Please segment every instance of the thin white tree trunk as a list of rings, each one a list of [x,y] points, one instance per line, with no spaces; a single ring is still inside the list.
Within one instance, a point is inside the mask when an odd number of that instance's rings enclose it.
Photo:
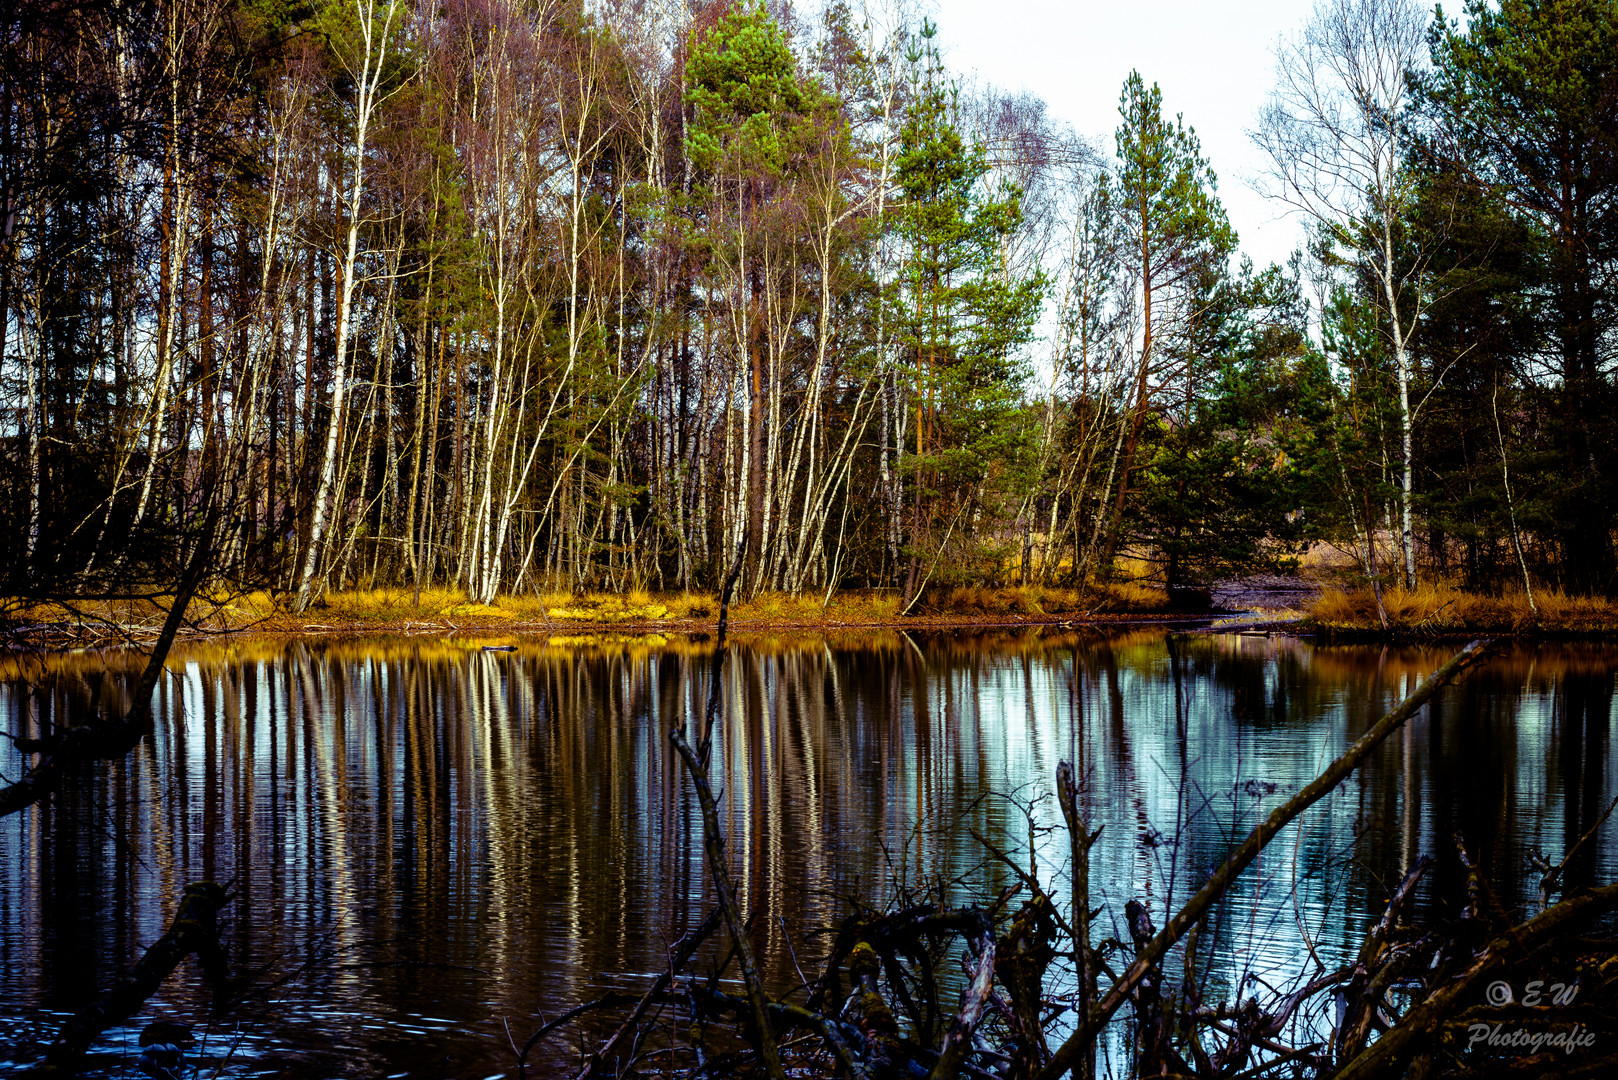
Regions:
[[[316,569],[326,549],[327,529],[346,402],[347,364],[364,189],[365,161],[369,131],[378,103],[388,40],[399,5],[387,0],[378,26],[377,0],[354,0],[361,50],[356,77],[356,100],[352,171],[346,207],[348,217],[345,246],[339,283],[329,423],[323,445],[311,515],[309,539],[298,575],[294,611],[305,611],[313,599]]]
[[[1384,199],[1383,220],[1383,259],[1382,274],[1391,339],[1394,346],[1399,398],[1401,433],[1400,511],[1401,517],[1400,544],[1404,586],[1407,591],[1413,591],[1417,586],[1413,524],[1413,420],[1409,396],[1410,374],[1408,350],[1408,336],[1402,325],[1398,295],[1398,282],[1394,267],[1394,244],[1391,210]]]
[[[1538,610],[1516,520],[1513,497],[1510,484],[1508,464],[1498,412],[1498,382],[1496,382],[1491,398],[1491,405],[1500,455],[1503,486],[1506,497],[1513,548],[1519,563],[1528,602],[1531,609],[1537,614]]]

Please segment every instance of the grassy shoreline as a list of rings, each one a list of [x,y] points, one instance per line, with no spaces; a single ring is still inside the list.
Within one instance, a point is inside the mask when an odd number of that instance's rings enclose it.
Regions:
[[[736,631],[842,631],[872,629],[960,630],[1048,626],[1066,628],[1207,623],[1211,629],[1275,629],[1345,641],[1405,641],[1487,636],[1522,638],[1618,638],[1618,603],[1604,598],[1574,597],[1550,590],[1489,596],[1437,584],[1409,592],[1389,587],[1378,598],[1371,588],[1324,588],[1306,610],[1188,612],[1174,609],[1164,591],[1135,581],[1082,590],[1036,587],[960,587],[929,592],[905,615],[896,590],[853,590],[832,595],[768,593],[731,604],[730,621]],[[438,588],[417,593],[409,587],[333,593],[305,613],[290,612],[282,597],[263,592],[198,600],[186,636],[397,634],[455,635],[704,634],[715,629],[718,597],[704,593],[561,593],[500,597],[491,605],[471,603],[463,591]],[[76,615],[50,605],[10,608],[4,630],[15,646],[68,647],[153,637],[164,615],[153,603],[135,602],[95,605]]]
[[[1379,599],[1370,587],[1324,590],[1308,610],[1305,625],[1317,635],[1340,640],[1404,640],[1488,636],[1522,638],[1618,638],[1618,602],[1608,598],[1571,596],[1559,590],[1536,589],[1531,596],[1521,589],[1496,595],[1473,593],[1440,583],[1408,591],[1401,588],[1384,588]]]
[[[334,592],[302,614],[290,611],[281,598],[264,592],[199,599],[192,610],[188,636],[404,633],[554,635],[609,632],[704,633],[716,627],[719,610],[718,596],[702,593],[564,593],[498,597],[493,604],[473,604],[462,590],[404,588]],[[1040,587],[958,588],[926,595],[905,615],[896,590],[850,591],[833,595],[768,593],[731,604],[730,622],[733,629],[963,628],[1029,625],[1104,625],[1186,618],[1186,613],[1172,610],[1166,592],[1147,586],[1126,582],[1083,591]],[[143,602],[94,605],[78,617],[48,604],[10,611],[10,637],[56,645],[97,643],[121,636],[138,638],[155,633],[164,613],[153,604]]]

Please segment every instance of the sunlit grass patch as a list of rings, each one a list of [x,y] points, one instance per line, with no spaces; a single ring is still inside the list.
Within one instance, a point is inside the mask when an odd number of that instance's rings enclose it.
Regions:
[[[994,588],[981,586],[957,586],[943,593],[924,597],[920,607],[928,613],[970,615],[1040,615],[1049,613],[1041,601],[1048,599],[1045,595],[1046,590],[1027,587]]]
[[[123,632],[139,635],[156,633],[167,619],[170,597],[160,596],[153,599],[132,598],[76,600],[68,602],[42,602],[0,598],[0,621],[14,629],[33,627],[79,628],[87,640]],[[210,594],[204,591],[195,597],[186,612],[186,631],[195,626],[212,630],[230,630],[249,625],[275,606],[265,596],[262,606],[236,594]]]
[[[668,605],[654,601],[650,594],[637,590],[626,594],[592,593],[573,595],[556,594],[545,598],[547,602],[542,611],[537,608],[532,612],[533,616],[566,621],[586,621],[611,623],[655,621],[669,617]],[[518,608],[523,606],[522,598],[503,598],[502,602]]]
[[[840,592],[833,595],[825,608],[827,621],[881,623],[899,621],[902,597],[896,589],[877,589]]]
[[[664,598],[671,618],[688,619],[704,619],[717,616],[718,606],[717,598],[701,594],[684,593]]]
[[[188,613],[190,632],[397,632],[403,634],[501,632],[585,632],[594,627],[665,629],[711,625],[720,613],[718,593],[694,592],[656,593],[640,587],[621,593],[594,591],[505,594],[486,604],[475,602],[463,588],[404,586],[328,591],[302,612],[293,611],[291,593],[265,590],[200,594]],[[1062,621],[1167,610],[1164,591],[1142,583],[1128,581],[1078,590],[1045,586],[935,585],[906,610],[899,589],[851,589],[835,593],[768,591],[734,601],[729,614],[738,627],[820,630],[842,626],[903,625],[908,619],[980,621]],[[33,622],[57,628],[51,632],[92,643],[121,635],[151,636],[165,619],[163,605],[143,601],[94,604],[82,609],[100,628],[85,631],[87,620],[58,605],[11,603],[0,608],[0,615],[15,626]]]
[[[1166,590],[1139,580],[1126,580],[1098,586],[1096,590],[1101,600],[1092,610],[1099,611],[1152,612],[1166,610],[1169,606],[1169,598]]]
[[[1310,608],[1308,617],[1323,628],[1353,631],[1382,631],[1385,614],[1387,631],[1421,634],[1456,633],[1515,633],[1532,632],[1611,633],[1618,629],[1618,606],[1607,598],[1569,595],[1558,589],[1535,589],[1532,598],[1520,587],[1497,594],[1472,593],[1440,581],[1409,590],[1392,587],[1382,589],[1382,612],[1378,610],[1376,594],[1370,587],[1324,591]]]
[[[1139,581],[1122,581],[1091,586],[1082,590],[1044,586],[958,586],[925,595],[917,606],[917,613],[939,616],[977,617],[1037,617],[1066,616],[1083,617],[1096,614],[1163,612],[1168,606],[1168,596],[1163,590]]]
[[[516,618],[515,613],[493,605],[474,603],[464,603],[451,605],[439,611],[439,615],[454,618],[492,619],[509,620]]]
[[[784,592],[763,592],[732,606],[732,617],[739,619],[781,622],[798,622],[821,619],[823,614],[821,593],[795,594]]]
[[[411,586],[332,592],[326,594],[304,614],[305,618],[327,623],[356,624],[385,624],[407,619],[459,613],[470,614],[467,608],[482,608],[484,605],[471,605],[464,590],[443,588],[422,589],[419,596]]]

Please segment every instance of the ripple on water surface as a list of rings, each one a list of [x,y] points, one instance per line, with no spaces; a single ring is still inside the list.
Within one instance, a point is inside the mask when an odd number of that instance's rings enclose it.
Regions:
[[[187,964],[132,1023],[98,1041],[91,1073],[128,1075],[143,1023],[158,1017],[197,1025],[205,1059],[224,1076],[497,1076],[514,1067],[508,1039],[608,989],[640,991],[662,970],[669,944],[707,913],[699,820],[666,734],[707,701],[705,644],[550,647],[534,641],[498,654],[465,642],[381,638],[327,643],[244,641],[177,652],[159,692],[156,731],[136,752],[0,826],[0,1071],[33,1059],[58,1026],[163,933],[183,885],[203,878],[235,882],[222,931],[235,970],[252,973],[253,994],[207,1029],[208,988]],[[1046,825],[1058,816],[1047,793],[1059,759],[1082,762],[1093,821],[1107,827],[1094,855],[1096,891],[1116,911],[1130,896],[1148,900],[1160,926],[1164,904],[1188,894],[1244,830],[1310,779],[1447,652],[1316,646],[1302,640],[1243,637],[905,636],[876,633],[861,641],[740,641],[729,660],[714,760],[733,870],[770,978],[785,987],[816,941],[804,932],[835,918],[849,896],[880,900],[890,878],[965,873],[983,862],[975,832],[1009,851],[1027,845],[1021,801]],[[1308,947],[1341,956],[1380,902],[1388,879],[1461,828],[1509,906],[1527,902],[1520,870],[1534,848],[1558,858],[1612,798],[1613,647],[1565,646],[1508,652],[1444,694],[1333,795],[1277,840],[1219,913],[1218,985],[1295,969]],[[41,660],[57,677],[26,694],[21,666],[0,672],[0,717],[17,736],[84,714],[90,700],[117,701],[135,658],[89,653]],[[1612,846],[1590,846],[1575,858],[1574,881],[1613,878]],[[1059,881],[1063,844],[1041,853],[1041,873]],[[1457,886],[1441,868],[1423,903]],[[536,1050],[568,1061],[566,1039]]]

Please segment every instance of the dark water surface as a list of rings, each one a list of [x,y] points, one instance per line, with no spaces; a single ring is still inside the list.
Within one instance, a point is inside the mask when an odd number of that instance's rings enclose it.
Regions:
[[[38,1045],[161,934],[186,883],[234,880],[225,933],[233,969],[252,972],[260,991],[211,1028],[207,1056],[227,1060],[220,1075],[488,1077],[515,1074],[504,1024],[520,1042],[539,1021],[611,988],[640,990],[666,962],[666,946],[707,912],[699,819],[667,734],[706,700],[707,645],[663,640],[520,642],[516,653],[482,652],[474,641],[378,638],[321,642],[249,640],[177,651],[160,693],[156,733],[128,758],[0,825],[0,1073],[38,1056]],[[1059,759],[1080,760],[1094,823],[1106,825],[1092,874],[1113,918],[1130,896],[1150,901],[1158,924],[1259,817],[1296,790],[1450,653],[1446,648],[1325,647],[1294,639],[1241,636],[914,636],[879,632],[852,638],[747,639],[733,646],[715,756],[733,868],[776,985],[795,982],[792,942],[806,971],[805,933],[847,911],[846,896],[880,901],[894,880],[971,875],[1002,883],[978,839],[1027,853],[1029,801],[1037,823],[1060,820],[1048,793]],[[1423,852],[1442,856],[1425,904],[1441,904],[1457,885],[1452,835],[1461,830],[1509,908],[1531,903],[1526,858],[1536,848],[1558,861],[1612,799],[1615,646],[1546,645],[1511,649],[1442,695],[1339,791],[1271,845],[1214,922],[1220,985],[1299,971],[1311,944],[1328,964],[1354,947],[1402,868]],[[21,735],[119,702],[133,661],[103,653],[11,660],[0,671],[0,729]],[[208,993],[190,964],[174,976],[133,1026],[108,1033],[92,1062],[99,1075],[132,1075],[138,1027],[158,1016],[205,1025]],[[1615,821],[1572,860],[1573,883],[1615,878]],[[1040,835],[1040,872],[1063,888],[1065,837]],[[545,1050],[542,1075],[572,1060],[564,1038]],[[15,779],[23,759],[3,749],[0,768]]]

